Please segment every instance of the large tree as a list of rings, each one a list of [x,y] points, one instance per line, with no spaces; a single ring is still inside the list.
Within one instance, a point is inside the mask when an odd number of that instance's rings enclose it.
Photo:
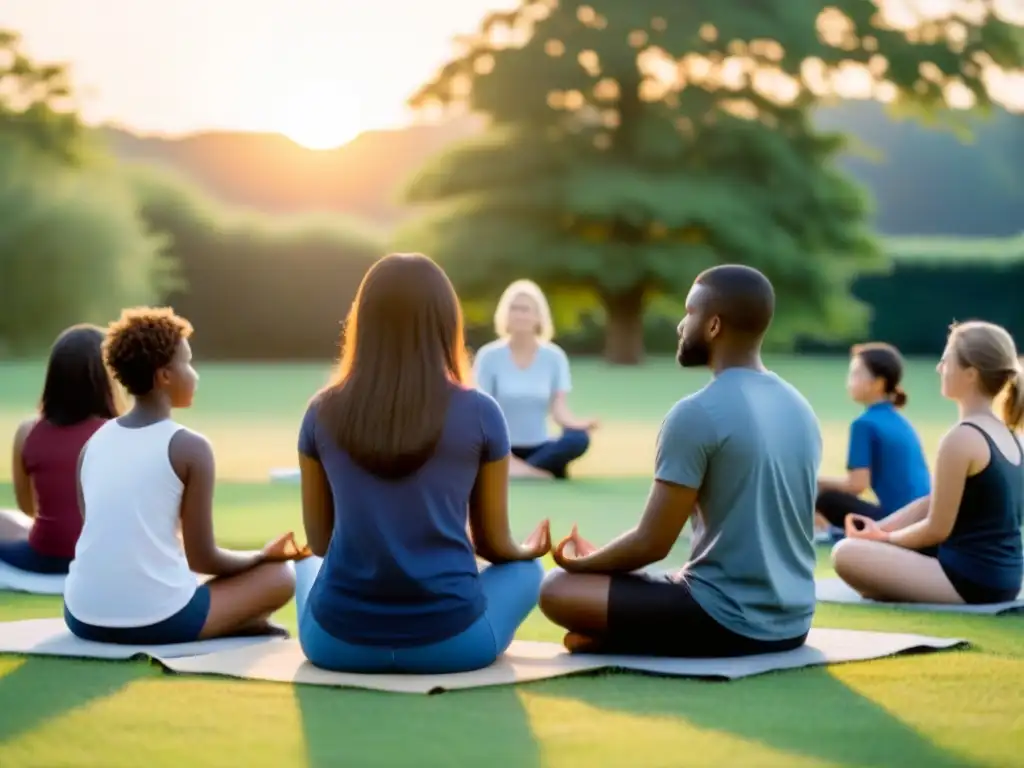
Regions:
[[[490,118],[487,132],[432,159],[409,183],[407,200],[430,205],[429,211],[398,233],[395,244],[438,256],[467,297],[493,297],[505,282],[528,274],[556,294],[598,302],[607,316],[606,356],[613,362],[634,363],[642,358],[642,316],[648,301],[660,295],[678,297],[699,270],[720,262],[741,262],[761,268],[774,280],[781,301],[773,339],[784,342],[800,335],[827,338],[858,331],[866,311],[848,292],[854,275],[885,264],[866,225],[867,203],[862,193],[834,165],[844,137],[815,130],[810,119],[815,105],[842,95],[885,101],[931,115],[949,106],[984,106],[993,102],[988,72],[1018,70],[1024,62],[1021,28],[996,13],[997,2],[963,0],[956,9],[928,17],[907,13],[908,3],[888,3],[888,14],[870,0],[590,0],[527,0],[511,11],[487,15],[477,33],[460,40],[460,52],[411,98],[416,108],[465,108]]]

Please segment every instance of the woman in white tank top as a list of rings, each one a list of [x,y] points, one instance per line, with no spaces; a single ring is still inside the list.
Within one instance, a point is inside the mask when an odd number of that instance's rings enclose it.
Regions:
[[[78,461],[79,496],[85,522],[67,578],[64,600],[66,624],[75,635],[92,641],[142,645],[181,643],[225,635],[285,633],[268,618],[292,598],[295,577],[289,562],[307,555],[288,533],[257,552],[236,552],[218,548],[213,537],[212,512],[214,457],[208,440],[170,420],[171,409],[191,406],[198,378],[191,364],[190,324],[167,309],[129,309],[108,330],[104,347],[105,359],[113,374],[136,400],[131,412],[102,426],[87,443]],[[203,585],[196,573],[215,577]]]

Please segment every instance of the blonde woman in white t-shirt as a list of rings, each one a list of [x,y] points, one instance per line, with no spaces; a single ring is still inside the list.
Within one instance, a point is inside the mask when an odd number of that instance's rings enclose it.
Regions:
[[[99,428],[83,449],[78,464],[79,498],[85,522],[65,586],[65,620],[73,634],[92,641],[126,644],[172,644],[230,635],[287,634],[269,618],[294,595],[294,573],[289,561],[305,555],[289,533],[266,546],[262,551],[240,552],[221,549],[214,540],[212,514],[215,464],[209,441],[171,420],[172,409],[190,407],[199,378],[191,364],[191,325],[168,309],[141,308],[127,311],[108,330],[103,352],[108,367],[136,401],[131,411]],[[203,584],[197,573],[215,577]]]

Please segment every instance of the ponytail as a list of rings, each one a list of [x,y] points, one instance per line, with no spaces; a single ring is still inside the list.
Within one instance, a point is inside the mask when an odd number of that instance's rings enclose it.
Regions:
[[[1024,370],[1019,363],[1016,369],[1010,376],[1004,395],[1002,410],[1003,419],[1009,428],[1014,431],[1020,430],[1024,423]]]
[[[901,408],[905,406],[908,400],[908,396],[905,390],[901,386],[897,385],[891,394],[891,401],[896,408]]]

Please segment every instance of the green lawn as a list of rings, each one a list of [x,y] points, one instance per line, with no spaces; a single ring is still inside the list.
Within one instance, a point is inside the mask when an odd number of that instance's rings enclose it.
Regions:
[[[615,674],[424,697],[167,676],[153,665],[0,657],[0,766],[216,766],[454,766],[485,760],[497,766],[739,765],[762,766],[1007,766],[1024,764],[1024,622],[1019,618],[952,617],[824,606],[817,612],[816,625],[913,632],[970,638],[971,650],[785,673],[725,684]],[[225,543],[256,546],[279,531],[300,526],[297,489],[261,483],[269,466],[294,464],[295,431],[306,398],[324,378],[325,369],[312,367],[206,366],[196,408],[184,421],[215,436],[223,482],[217,493],[217,531]],[[538,516],[550,516],[558,533],[577,520],[586,534],[603,541],[634,521],[647,491],[653,439],[661,416],[676,398],[700,385],[702,378],[661,362],[639,370],[615,370],[584,362],[575,366],[575,407],[606,422],[577,481],[569,485],[515,485],[512,506],[515,527],[524,533]],[[845,362],[778,361],[772,364],[806,393],[821,417],[828,441],[826,469],[841,469],[847,421],[857,412],[842,393]],[[931,364],[913,364],[908,379],[910,413],[931,448],[954,411],[938,398]],[[39,366],[0,366],[0,433],[7,433],[38,395]],[[0,620],[60,615],[58,599],[0,594]],[[521,629],[522,638],[557,641],[560,633],[537,614]],[[0,506],[13,502],[6,474],[0,477]],[[279,618],[294,627],[293,607]],[[677,564],[686,556],[682,546],[670,559]]]

